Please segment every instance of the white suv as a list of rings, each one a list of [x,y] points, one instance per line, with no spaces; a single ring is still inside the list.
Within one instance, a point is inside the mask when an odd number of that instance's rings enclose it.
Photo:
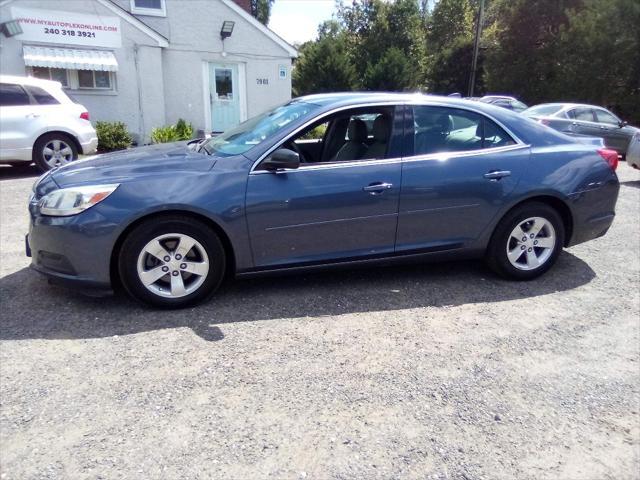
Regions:
[[[86,154],[95,153],[98,142],[96,132],[89,120],[89,114],[83,106],[72,101],[63,91],[60,83],[28,77],[6,76],[0,74],[0,163],[15,165],[27,165],[34,161],[41,170],[48,170],[77,159],[79,153]]]

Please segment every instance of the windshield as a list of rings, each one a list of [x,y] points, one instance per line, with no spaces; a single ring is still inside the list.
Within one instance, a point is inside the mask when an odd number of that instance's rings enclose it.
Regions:
[[[313,110],[320,108],[316,105],[297,101],[293,101],[248,120],[216,137],[211,138],[203,143],[200,148],[210,154],[225,156],[237,155],[245,152],[276,134],[290,123],[306,115]]]
[[[563,105],[540,105],[538,106],[532,107],[523,112],[524,115],[529,116],[549,116],[554,114],[563,108]]]

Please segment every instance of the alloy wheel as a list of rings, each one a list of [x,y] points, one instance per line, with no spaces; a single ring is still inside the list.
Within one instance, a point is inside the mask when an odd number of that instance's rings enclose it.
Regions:
[[[554,228],[550,221],[541,217],[530,217],[518,224],[511,233],[508,239],[506,249],[509,262],[517,269],[528,271],[537,269],[546,263],[552,255],[556,246],[556,233]]]
[[[197,290],[206,280],[210,268],[208,256],[202,244],[188,235],[176,233],[171,233],[158,236],[146,244],[138,256],[137,267],[138,278],[147,290],[159,296],[170,298],[178,298],[186,296]]]
[[[63,165],[72,161],[74,155],[71,146],[63,140],[58,139],[54,139],[45,144],[42,152],[44,160],[49,167],[53,168],[59,165]]]

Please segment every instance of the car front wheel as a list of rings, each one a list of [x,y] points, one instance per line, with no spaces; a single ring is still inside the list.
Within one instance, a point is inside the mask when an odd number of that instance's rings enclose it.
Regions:
[[[150,219],[137,227],[126,237],[121,247],[118,265],[121,281],[126,291],[137,300],[156,307],[178,308],[199,303],[213,294],[223,279],[225,267],[225,252],[219,237],[210,227],[199,221],[186,217],[172,217]]]
[[[73,161],[78,158],[78,151],[74,143],[67,135],[56,133],[50,133],[42,136],[37,140],[33,148],[33,160],[41,170],[46,171]]]
[[[492,237],[487,253],[487,261],[491,268],[503,277],[521,280],[528,280],[538,277],[550,269],[556,261],[564,245],[564,225],[560,216],[555,209],[544,203],[532,202],[517,207],[506,215],[497,226]]]

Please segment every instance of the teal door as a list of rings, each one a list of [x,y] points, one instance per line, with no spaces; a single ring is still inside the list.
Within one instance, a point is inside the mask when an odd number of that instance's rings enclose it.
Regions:
[[[232,127],[240,123],[240,102],[238,72],[238,65],[234,64],[218,64],[210,63],[209,66],[211,114],[212,118],[212,132],[223,132]]]

